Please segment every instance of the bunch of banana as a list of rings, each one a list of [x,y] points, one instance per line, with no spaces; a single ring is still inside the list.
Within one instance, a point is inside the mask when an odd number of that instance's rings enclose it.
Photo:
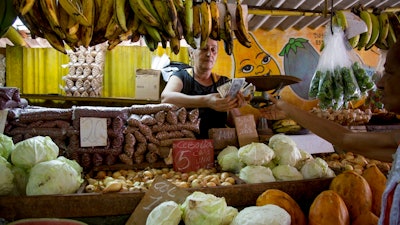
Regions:
[[[66,53],[67,45],[75,51],[79,46],[90,47],[107,41],[109,51],[125,40],[137,41],[142,37],[150,50],[154,51],[160,44],[164,49],[169,44],[175,54],[179,53],[181,40],[185,39],[188,44],[194,48],[204,47],[208,38],[224,41],[227,53],[231,55],[234,35],[245,46],[250,47],[250,41],[242,6],[237,0],[235,16],[231,15],[227,9],[227,2],[224,3],[227,11],[222,21],[219,9],[220,3],[216,0],[204,0],[200,2],[191,0],[7,0],[0,2],[0,6],[6,5],[8,1],[12,1],[13,7],[19,16],[34,37],[46,38],[53,47],[61,52]],[[232,22],[234,18],[238,29],[232,30]],[[0,12],[6,8],[2,7]]]
[[[275,121],[272,125],[272,130],[276,133],[295,133],[300,131],[303,129],[298,123],[291,119],[285,118],[287,119],[283,119]]]

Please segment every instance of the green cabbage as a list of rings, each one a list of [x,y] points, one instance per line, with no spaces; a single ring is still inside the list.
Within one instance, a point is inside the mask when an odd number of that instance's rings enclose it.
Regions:
[[[224,197],[217,197],[211,194],[207,194],[199,191],[195,191],[186,198],[184,202],[181,206],[183,212],[182,217],[185,225],[205,225],[203,224],[212,225],[226,225],[230,224],[230,218],[234,218],[236,215],[235,210],[230,207],[228,207]]]
[[[0,133],[0,156],[4,157],[7,161],[8,160],[12,150],[13,150],[15,146],[14,145],[12,138],[6,135]]]
[[[13,179],[14,181],[14,176],[11,170],[12,166],[4,157],[0,156],[0,195],[7,195],[11,194],[14,188],[14,184]]]
[[[26,189],[26,195],[43,195],[64,194],[68,194],[75,193],[83,182],[80,171],[84,170],[80,167],[78,172],[70,163],[65,162],[70,159],[63,158],[57,159],[38,163],[31,169]]]
[[[26,187],[28,180],[29,176],[29,172],[26,170],[16,166],[12,166],[12,169],[11,169],[14,176],[14,180],[15,188],[14,193],[17,195],[26,195]]]
[[[221,167],[222,172],[223,171],[227,171],[235,173],[238,173],[240,170],[244,165],[239,159],[237,147],[233,146],[228,146],[225,148],[218,154],[217,159],[218,163]]]
[[[291,217],[289,213],[284,209],[276,205],[271,204],[267,204],[262,206],[250,206],[242,209],[234,219],[230,225],[291,225]]]
[[[246,164],[247,165],[254,165],[258,166],[267,165],[275,156],[275,154],[273,150],[267,145],[263,143],[251,142],[253,143],[248,144],[244,146],[240,147],[238,153],[240,161]]]
[[[276,181],[276,180],[270,168],[263,166],[255,166],[251,165],[245,167],[240,170],[239,177],[241,179],[247,183],[258,183],[271,182]]]
[[[274,151],[276,156],[274,160],[275,160],[277,164],[281,165],[288,164],[286,165],[296,166],[297,163],[302,159],[302,155],[295,142],[288,136],[284,134],[277,134],[272,136],[269,140],[269,145]]]
[[[182,212],[180,208],[180,205],[173,201],[165,201],[158,205],[152,210],[148,216],[146,221],[146,225],[177,225],[179,224],[181,220]]]
[[[327,178],[330,177],[334,177],[335,175],[334,170],[330,169],[326,161],[319,157],[315,157],[315,158],[306,162],[303,166],[300,171],[303,175],[304,179]]]
[[[288,165],[279,165],[273,168],[272,167],[272,172],[277,181],[282,181],[301,180],[303,179],[303,176],[300,171],[295,168],[295,167]]]
[[[59,149],[58,147],[49,136],[36,136],[31,138],[30,138],[17,143],[14,149],[11,153],[11,161],[14,165],[24,169],[30,169],[38,163],[46,161],[53,160],[57,158],[59,153]]]

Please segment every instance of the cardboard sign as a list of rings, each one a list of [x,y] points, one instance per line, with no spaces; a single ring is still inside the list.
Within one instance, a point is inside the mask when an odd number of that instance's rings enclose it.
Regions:
[[[259,139],[254,118],[254,115],[250,114],[247,115],[239,116],[238,116],[234,118],[235,126],[238,138],[239,146],[241,147],[245,145],[249,144],[253,142],[259,142]]]
[[[154,180],[151,186],[135,209],[126,223],[126,225],[145,225],[148,216],[153,209],[158,205],[163,202],[168,201],[173,201],[179,204],[181,204],[185,201],[186,197],[190,195],[190,193],[183,189],[176,186],[167,180],[161,177],[162,176],[157,176]]]
[[[80,120],[80,143],[81,147],[107,146],[107,118],[84,117],[81,117]]]
[[[3,135],[5,127],[7,121],[8,109],[4,109],[6,110],[0,110],[0,133],[2,133]]]
[[[235,128],[213,128],[209,130],[209,135],[210,139],[213,139],[214,147],[214,149],[218,149],[216,150],[222,149],[228,146],[236,146],[238,145],[238,141]]]
[[[173,160],[173,166],[175,171],[186,172],[196,171],[201,168],[214,168],[214,150],[213,141],[210,139],[202,139],[200,140],[179,140],[173,142],[172,156]]]

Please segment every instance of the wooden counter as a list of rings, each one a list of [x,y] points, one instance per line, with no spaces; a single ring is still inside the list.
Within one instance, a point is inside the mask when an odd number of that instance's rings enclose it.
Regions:
[[[64,96],[53,94],[55,95],[33,94],[21,94],[20,97],[26,99],[30,105],[42,106],[47,107],[70,108],[73,106],[108,106],[119,107],[130,106],[136,104],[143,104],[160,103],[160,101],[150,100],[144,100],[129,98],[120,98],[98,97],[82,97]]]
[[[93,217],[102,217],[124,215],[130,215],[141,200],[145,193],[143,192],[121,192],[117,193],[100,194],[98,193],[85,193],[66,195],[38,196],[26,196],[14,197],[6,196],[0,197],[0,217],[10,221],[25,218],[36,218],[45,217],[68,218]],[[276,188],[286,192],[295,199],[306,213],[314,198],[322,191],[328,189],[332,178],[315,179],[296,181],[275,182],[256,184],[242,184],[231,186],[223,186],[195,189],[194,188],[186,189],[190,192],[198,190],[207,193],[213,194],[219,197],[225,197],[228,205],[239,208],[254,205],[258,196],[266,190]]]

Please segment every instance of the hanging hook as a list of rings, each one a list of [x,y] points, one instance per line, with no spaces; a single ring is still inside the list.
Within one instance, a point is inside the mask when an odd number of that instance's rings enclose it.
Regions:
[[[333,26],[332,28],[333,24],[333,12],[334,14],[333,9],[333,0],[331,0],[331,4],[330,17],[330,28],[332,35],[333,33]]]

